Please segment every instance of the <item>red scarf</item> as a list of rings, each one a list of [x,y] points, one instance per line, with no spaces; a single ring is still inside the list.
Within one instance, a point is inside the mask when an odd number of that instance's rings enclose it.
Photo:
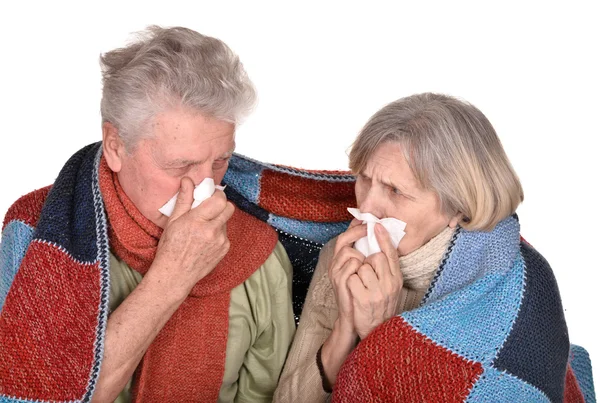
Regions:
[[[190,401],[207,402],[217,401],[223,378],[228,334],[230,294],[232,289],[245,281],[262,265],[273,250],[277,241],[277,234],[269,225],[237,209],[227,224],[227,232],[231,245],[229,252],[211,273],[195,285],[190,294],[166,324],[150,346],[135,373],[132,400],[136,402]],[[115,173],[111,171],[103,156],[100,168],[100,185],[108,217],[111,250],[132,268],[143,275],[147,272],[154,258],[162,230],[141,214],[122,189]]]

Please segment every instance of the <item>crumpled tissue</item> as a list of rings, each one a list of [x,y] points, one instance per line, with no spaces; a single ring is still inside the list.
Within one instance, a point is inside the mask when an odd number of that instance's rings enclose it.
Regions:
[[[382,224],[389,234],[393,244],[396,249],[405,234],[404,230],[406,226],[406,223],[398,219],[389,217],[387,218],[380,219],[370,213],[362,213],[358,208],[348,208],[349,213],[353,215],[356,219],[360,220],[367,225],[367,236],[362,238],[355,242],[354,247],[366,257],[372,254],[381,252],[375,233],[375,224],[378,223]]]
[[[194,208],[200,205],[203,201],[207,199],[213,195],[216,189],[223,190],[225,189],[225,186],[215,185],[213,178],[205,178],[201,183],[196,186],[193,193],[194,199],[192,206]],[[177,198],[179,192],[177,192],[168,202],[159,209],[160,212],[169,218],[171,216],[175,207]]]

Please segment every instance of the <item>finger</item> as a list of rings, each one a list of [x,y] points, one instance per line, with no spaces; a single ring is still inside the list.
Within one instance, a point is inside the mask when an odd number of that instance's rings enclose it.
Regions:
[[[350,228],[343,233],[339,235],[336,241],[335,249],[334,254],[336,254],[345,246],[352,246],[352,244],[363,237],[367,236],[367,225],[357,225],[351,228]]]
[[[351,228],[355,227],[355,226],[363,224],[362,223],[362,221],[355,218],[351,221],[351,222],[348,228],[348,229]]]
[[[364,255],[357,250],[350,246],[344,246],[334,257],[334,259],[338,259],[342,261],[345,261],[351,258],[357,259],[358,260],[362,262],[366,259]]]
[[[351,259],[345,263],[342,269],[338,272],[336,277],[332,281],[338,307],[339,314],[345,313],[347,314],[352,311],[353,304],[352,297],[347,285],[348,278],[356,273],[361,264],[360,262],[355,259]]]
[[[351,296],[356,300],[361,301],[365,301],[368,297],[368,292],[358,274],[352,274],[348,279],[346,284],[349,290]]]
[[[385,254],[381,252],[370,255],[365,259],[364,263],[369,265],[373,267],[375,273],[380,281],[384,282],[388,281],[392,274],[392,270],[389,265],[389,261]]]
[[[197,216],[205,221],[211,221],[215,219],[226,209],[227,205],[227,200],[224,192],[220,191],[216,191],[212,196],[205,200],[195,209],[195,213]]]
[[[225,209],[216,217],[212,220],[212,223],[217,226],[225,226],[228,221],[233,215],[235,211],[235,207],[231,202],[227,201],[226,204]]]
[[[179,192],[177,197],[175,206],[171,215],[169,219],[169,222],[173,221],[189,211],[193,202],[193,197],[194,185],[192,180],[187,177],[183,177],[181,180]]]
[[[362,264],[365,258],[361,253],[349,246],[345,246],[335,255],[329,269],[329,275],[331,279],[344,265],[349,259],[355,259]]]
[[[347,299],[350,297],[349,292],[347,285],[348,278],[356,273],[362,263],[354,259],[350,259],[352,260],[347,261],[332,280],[332,285],[335,287],[337,295],[341,295],[343,299]]]
[[[219,218],[226,222],[232,217],[235,211],[235,207],[233,203],[227,201],[225,210],[224,210]]]
[[[386,257],[389,263],[390,271],[392,275],[401,275],[400,269],[398,252],[392,243],[391,238],[387,230],[379,222],[375,226],[375,234],[379,245],[383,253]]]
[[[365,288],[371,291],[378,289],[378,279],[376,274],[373,268],[368,264],[364,264],[358,269],[357,274],[362,282]]]
[[[356,273],[363,263],[358,260],[353,258],[346,261],[336,276],[336,282],[340,284],[345,284],[347,280],[351,275]]]

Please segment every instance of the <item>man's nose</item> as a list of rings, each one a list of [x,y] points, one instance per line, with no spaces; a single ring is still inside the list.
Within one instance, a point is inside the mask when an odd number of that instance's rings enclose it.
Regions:
[[[214,177],[212,167],[210,164],[203,164],[201,165],[196,165],[189,171],[188,175],[192,180],[195,186],[201,183],[204,179],[209,177],[212,178]]]

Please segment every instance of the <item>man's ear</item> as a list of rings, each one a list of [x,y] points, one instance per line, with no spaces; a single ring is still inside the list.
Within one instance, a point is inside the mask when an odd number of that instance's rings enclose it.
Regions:
[[[103,150],[103,154],[110,168],[113,172],[117,173],[121,170],[123,159],[126,153],[125,145],[124,144],[118,133],[118,129],[110,122],[105,122],[102,124],[103,144],[102,143]]]

